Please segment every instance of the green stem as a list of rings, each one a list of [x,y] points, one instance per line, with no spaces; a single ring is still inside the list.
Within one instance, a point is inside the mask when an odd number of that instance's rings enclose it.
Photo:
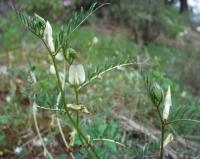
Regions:
[[[83,138],[86,143],[87,143],[87,138],[79,128],[76,124],[76,123],[71,116],[67,107],[65,96],[64,91],[62,88],[62,86],[58,71],[58,70],[55,59],[54,55],[50,52],[50,55],[52,59],[56,74],[57,82],[58,82],[58,86],[60,90],[63,101],[65,107],[64,108],[66,112],[66,114],[68,118],[72,124],[75,128],[78,134]],[[93,153],[97,159],[101,159],[100,158],[97,154],[94,148],[90,143],[89,146],[91,149]],[[46,46],[47,46],[45,42],[43,41]]]
[[[105,141],[110,142],[123,147],[127,147],[125,145],[121,143],[111,139],[102,138],[98,138],[96,139],[91,139],[94,141]]]
[[[164,123],[162,115],[160,109],[159,110],[160,105],[156,106],[159,116],[161,124],[163,125]]]
[[[79,92],[76,86],[75,89],[76,102],[77,106],[79,103]],[[79,126],[79,111],[77,111],[77,126]]]
[[[126,63],[118,65],[115,66],[107,69],[97,75],[96,75],[89,80],[88,80],[81,85],[77,88],[79,90],[86,86],[87,85],[92,81],[99,77],[100,76],[106,73],[107,72],[108,72],[117,68],[118,67],[122,67],[127,66],[135,64],[131,62],[132,63]],[[139,64],[138,62],[137,64]]]
[[[79,103],[79,92],[76,86],[75,85],[74,92],[75,90],[76,101],[77,106]],[[77,125],[79,128],[79,111],[77,111]],[[80,134],[78,134],[80,140],[83,145],[84,145],[84,143],[82,137],[81,138]],[[89,155],[90,153],[87,149],[86,147],[86,151],[88,152]]]
[[[69,145],[65,138],[65,137],[61,124],[60,119],[57,117],[56,116],[57,123],[59,130],[60,133],[63,141],[68,151],[70,149]],[[66,69],[65,70],[66,66],[66,62],[64,60],[64,77],[61,83],[62,83],[62,87],[64,91],[65,89],[65,83]],[[56,109],[58,109],[60,102],[61,97],[61,93],[59,93],[57,98],[56,107],[55,105]],[[75,157],[72,152],[69,152],[69,154],[71,158],[71,159],[75,159]]]
[[[164,157],[164,145],[163,147],[164,143],[164,134],[165,128],[165,124],[162,123],[161,126],[161,139],[160,144],[161,142],[160,149],[160,159],[163,159]]]
[[[163,147],[164,143],[164,137],[165,125],[165,121],[163,119],[160,109],[159,110],[160,104],[156,106],[159,116],[160,120],[161,127],[161,131],[160,146],[160,159],[163,159],[164,157],[164,145]]]
[[[173,120],[166,123],[166,125],[173,124],[177,122],[184,121],[194,122],[198,124],[200,124],[200,121],[199,120],[189,119],[175,119],[177,120]]]

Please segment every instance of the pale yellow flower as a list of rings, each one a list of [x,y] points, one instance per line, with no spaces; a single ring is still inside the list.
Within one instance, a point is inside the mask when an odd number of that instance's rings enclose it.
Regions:
[[[43,37],[46,42],[47,42],[48,48],[49,48],[51,52],[55,52],[55,47],[54,46],[52,32],[52,28],[49,22],[47,20],[46,25],[44,30],[44,34]]]
[[[164,103],[163,118],[163,119],[167,120],[165,119],[168,119],[169,114],[170,110],[170,108],[172,105],[171,94],[171,90],[169,85],[168,89],[165,99]]]
[[[85,72],[83,66],[84,65],[78,64],[76,65],[71,65],[69,69],[69,83],[72,85],[78,85],[82,84],[85,80]]]

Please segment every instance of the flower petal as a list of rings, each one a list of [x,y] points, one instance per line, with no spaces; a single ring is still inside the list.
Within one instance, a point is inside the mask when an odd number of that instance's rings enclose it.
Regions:
[[[44,37],[43,37],[46,41],[48,37],[52,37],[52,28],[49,22],[47,20],[46,25],[44,31]]]
[[[164,147],[168,145],[168,144],[174,140],[173,134],[169,133],[171,134],[168,134],[168,135],[164,141],[164,146],[163,144]]]
[[[80,81],[81,85],[85,80],[85,72],[83,67],[84,66],[80,64],[78,65],[77,66],[77,71],[78,77]]]
[[[77,85],[82,84],[85,80],[85,72],[83,66],[84,65],[79,64],[77,65],[71,65],[69,69],[69,83],[73,85]]]
[[[172,105],[171,94],[171,90],[169,85],[168,89],[165,99],[164,106],[163,115],[163,119],[166,119],[164,120],[168,119],[169,113],[170,112],[170,108]]]
[[[57,59],[55,60],[62,61],[64,60],[63,54],[60,52],[58,52],[55,57]]]
[[[46,25],[44,31],[43,37],[45,41],[46,41],[49,48],[51,52],[55,52],[55,50],[53,40],[52,32],[52,28],[49,22],[47,20]]]
[[[53,65],[50,65],[50,66],[49,70],[51,74],[56,74],[56,73],[55,69]]]

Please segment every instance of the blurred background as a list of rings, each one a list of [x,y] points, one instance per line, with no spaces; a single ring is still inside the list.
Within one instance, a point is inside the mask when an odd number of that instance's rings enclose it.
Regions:
[[[142,66],[149,71],[166,92],[167,87],[171,84],[173,102],[171,119],[180,118],[200,119],[200,21],[200,0],[63,0],[0,0],[0,158],[10,159],[15,158],[45,158],[41,145],[34,128],[30,98],[34,92],[38,94],[38,104],[48,105],[50,101],[55,101],[57,87],[55,79],[50,75],[49,68],[51,61],[42,43],[22,25],[12,8],[14,6],[18,9],[32,16],[35,12],[49,21],[53,25],[54,34],[62,25],[66,24],[75,12],[79,12],[82,8],[86,12],[93,3],[97,2],[97,7],[103,3],[111,3],[97,10],[72,36],[70,44],[80,55],[79,62],[83,64],[87,72],[102,62],[123,56],[132,57],[136,62],[148,61],[143,65],[135,65],[129,68],[119,68],[115,71],[108,73],[97,81],[93,85],[86,88],[81,93],[81,100],[88,105],[92,115],[83,117],[83,130],[93,137],[98,138],[102,137],[109,138],[125,143],[128,147],[124,149],[112,144],[97,143],[98,151],[102,158],[124,159],[157,158],[159,146],[158,141],[154,139],[159,137],[159,122],[158,117],[146,92],[139,70]],[[167,158],[200,158],[200,126],[185,122],[170,127],[167,131],[175,134],[175,141],[169,145],[166,151]],[[52,113],[41,110],[38,116],[39,125],[47,146],[55,158],[62,159],[69,158],[56,127],[49,125],[52,121]],[[33,87],[28,79],[30,68],[34,70],[39,80],[39,85]],[[74,150],[77,158],[86,158],[80,147],[80,142],[77,138]],[[65,134],[67,139],[70,131],[66,124],[67,120],[62,115],[63,121]],[[155,138],[148,135],[145,131],[150,131]],[[73,93],[69,92],[68,96],[73,100]],[[137,125],[138,125],[145,129],[137,129]],[[84,128],[84,124],[89,126]]]

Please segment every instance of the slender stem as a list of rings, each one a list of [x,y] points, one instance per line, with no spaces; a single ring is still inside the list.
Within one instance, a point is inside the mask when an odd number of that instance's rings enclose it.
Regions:
[[[104,141],[111,142],[117,145],[124,147],[127,147],[125,145],[121,143],[111,139],[101,138],[103,139],[99,138],[100,139],[96,138],[98,139],[91,139],[94,141]]]
[[[198,141],[196,140],[200,141],[200,136],[188,135],[184,135],[184,138],[192,140],[195,140]]]
[[[122,67],[127,66],[135,64],[131,62],[132,63],[128,63],[117,65],[113,67],[107,69],[97,75],[96,75],[89,80],[84,83],[77,88],[79,90],[86,86],[87,85],[92,81],[94,80],[105,73],[115,69],[118,67]]]
[[[89,17],[100,8],[104,6],[105,5],[111,4],[109,3],[105,3],[103,4],[102,4],[96,8],[85,17],[74,29],[70,32],[68,36],[67,36],[65,41],[69,39],[73,32],[84,23],[85,20]],[[58,53],[63,46],[64,43],[62,42],[59,48],[57,49],[56,54]]]
[[[57,66],[56,63],[53,52],[51,52],[48,46],[42,37],[39,36],[33,31],[29,28],[28,28],[30,31],[40,39],[41,39],[48,51],[52,59],[54,67],[56,72],[56,76],[58,84],[60,90],[64,105],[64,108],[66,112],[66,114],[70,121],[77,131],[77,133],[81,136],[82,136],[86,143],[88,143],[87,138],[85,136],[76,124],[72,117],[71,116],[68,110],[66,103],[67,103],[65,98],[64,91],[62,88],[62,86],[58,72]],[[97,154],[94,147],[90,144],[87,145],[91,148],[91,149],[93,153],[97,159],[101,159],[100,158]],[[61,47],[56,51],[58,52]],[[79,25],[83,23],[82,21]]]
[[[48,151],[46,146],[43,140],[42,136],[40,132],[40,130],[38,126],[37,117],[37,105],[34,101],[32,108],[33,117],[36,130],[37,133],[39,138],[42,143],[43,149],[44,149],[44,153],[48,153],[46,154],[48,155],[50,159],[54,159],[53,158],[49,151]],[[30,72],[30,75],[34,83],[37,83],[37,80],[34,73],[32,72]],[[35,94],[34,97],[35,99]]]
[[[60,133],[66,148],[67,148],[68,151],[70,149],[69,145],[66,140],[65,137],[64,132],[63,132],[60,120],[58,117],[56,117],[57,121],[57,123],[59,130]],[[62,80],[62,87],[64,91],[65,89],[65,83],[66,69],[65,70],[66,66],[65,65],[66,65],[64,61],[64,77]],[[59,106],[61,97],[61,93],[59,93],[57,99],[56,105],[56,109],[59,109]],[[71,159],[75,159],[75,157],[72,152],[69,152],[69,154],[71,158]]]
[[[160,109],[159,110],[160,105],[156,106],[159,116],[162,126],[164,123],[162,115]]]
[[[173,120],[166,123],[166,125],[173,124],[177,122],[183,121],[187,121],[194,122],[198,124],[200,124],[200,121],[199,120],[187,119],[175,119],[177,120]]]
[[[162,123],[161,126],[161,139],[160,144],[161,142],[160,149],[160,159],[163,159],[164,157],[164,145],[163,147],[164,143],[164,134],[165,128],[165,124]]]
[[[44,107],[37,105],[37,109],[38,108],[46,110],[55,111],[65,112],[65,109],[60,109],[54,108],[56,109]]]
[[[53,159],[52,155],[51,155],[46,146],[44,142],[41,134],[39,129],[36,115],[37,111],[37,107],[36,103],[33,103],[33,117],[36,130],[37,133],[40,141],[41,141],[44,151],[44,153],[48,153],[46,154],[48,155],[50,159]]]
[[[79,92],[76,86],[74,88],[76,99],[76,103],[78,106],[79,102]],[[79,111],[77,111],[77,120],[76,118],[77,122],[77,126],[79,127]],[[83,145],[84,145],[84,143],[82,137],[81,138],[80,134],[78,134],[80,140]],[[86,147],[86,150],[89,154],[89,152]]]
[[[87,138],[82,132],[76,124],[76,123],[71,116],[69,112],[67,107],[66,100],[65,96],[64,91],[62,88],[62,86],[59,75],[58,70],[55,59],[54,55],[50,52],[50,55],[52,59],[56,74],[57,82],[58,82],[58,86],[60,90],[63,101],[65,107],[64,108],[66,112],[66,114],[72,124],[75,128],[78,134],[83,138],[86,143],[87,143]],[[91,144],[87,145],[90,147],[93,153],[97,159],[101,159],[100,158],[97,154],[94,148]],[[44,43],[46,44],[45,41]]]
[[[165,125],[165,121],[163,119],[161,112],[159,108],[160,108],[160,104],[156,106],[159,116],[160,120],[161,127],[161,131],[160,146],[160,159],[163,159],[164,157],[164,145],[163,147],[164,143],[164,137]]]
[[[63,91],[62,86],[58,71],[57,65],[56,63],[54,54],[51,52],[48,46],[44,40],[44,39],[41,38],[42,41],[46,47],[52,59],[56,74],[57,82],[58,82],[58,86],[60,90],[62,99],[63,99],[64,107],[64,108],[66,112],[66,114],[72,124],[76,130],[79,136],[82,143],[84,143],[82,139],[83,138],[86,143],[88,143],[87,138],[79,128],[76,124],[72,117],[71,116],[67,107],[67,102],[65,97],[64,90]],[[101,159],[100,158],[97,154],[94,147],[90,144],[87,145],[91,148],[91,149],[93,153],[97,159]],[[88,153],[88,150],[87,151]]]
[[[74,91],[75,89],[76,102],[77,106],[79,103],[79,90],[78,92],[77,87],[75,87]],[[77,126],[79,126],[79,111],[77,111]]]

